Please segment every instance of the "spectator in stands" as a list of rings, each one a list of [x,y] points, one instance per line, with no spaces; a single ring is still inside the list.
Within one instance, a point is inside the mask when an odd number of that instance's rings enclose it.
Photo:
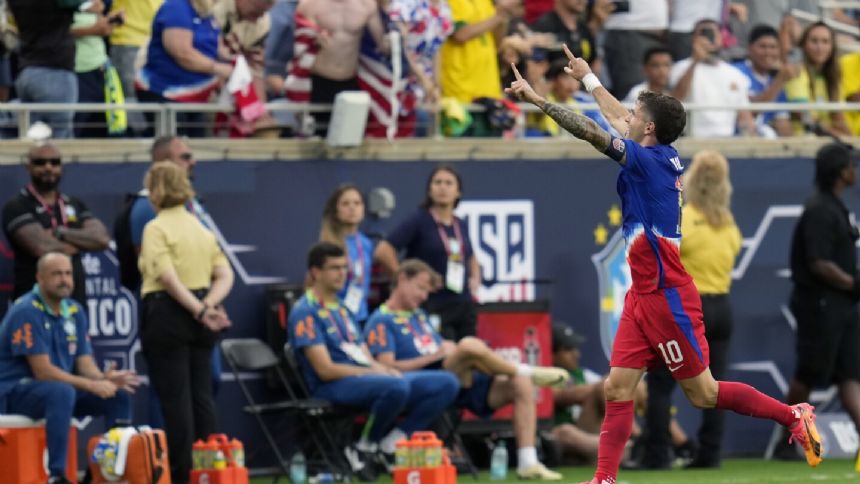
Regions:
[[[376,480],[376,470],[372,464],[374,454],[380,449],[390,463],[393,459],[394,444],[399,440],[415,431],[427,429],[455,398],[459,390],[459,383],[454,375],[436,371],[418,371],[402,375],[399,371],[376,362],[371,355],[360,330],[337,295],[346,282],[348,264],[345,252],[337,245],[327,242],[319,242],[310,249],[307,262],[312,284],[305,294],[292,308],[289,317],[288,338],[311,394],[315,397],[330,401],[334,404],[370,410],[370,414],[360,439],[355,447],[363,463],[359,476],[362,480]],[[405,413],[399,422],[397,416]]]
[[[61,152],[50,143],[31,148],[26,157],[26,168],[30,176],[30,183],[4,206],[2,215],[4,232],[15,253],[13,299],[30,292],[36,282],[37,259],[49,252],[61,252],[72,257],[74,285],[72,298],[86,307],[85,273],[81,259],[81,252],[106,250],[111,240],[104,225],[94,217],[87,206],[77,198],[60,193],[58,186],[63,173]]]
[[[817,0],[736,0],[732,5],[742,5],[746,11],[746,21],[738,23],[737,37],[742,47],[747,47],[748,34],[754,26],[762,24],[771,26],[780,32],[780,47],[783,52],[787,52],[796,45],[801,33],[800,23],[790,13],[795,9],[816,15],[820,12]]]
[[[172,481],[187,482],[192,463],[191,448],[195,439],[205,439],[216,430],[216,414],[211,385],[212,378],[211,369],[212,351],[219,333],[232,325],[222,305],[233,284],[233,273],[213,234],[202,225],[184,206],[195,196],[184,169],[172,162],[159,162],[152,165],[144,182],[157,215],[144,229],[139,265],[143,280],[141,292],[143,304],[140,336],[142,351],[147,364],[150,382],[154,386],[161,401],[161,411],[165,421]]]
[[[76,103],[78,94],[77,78],[75,74],[75,42],[70,29],[77,5],[63,6],[55,0],[8,0],[7,4],[15,20],[19,34],[18,66],[21,70],[15,82],[15,89],[21,102],[26,103]],[[54,138],[73,138],[73,113],[71,108],[64,111],[31,113],[31,121],[43,121],[52,128]],[[92,3],[89,11],[98,12],[104,7],[100,0]],[[82,4],[83,0],[77,2],[64,2]]]
[[[564,71],[567,64],[567,58],[554,61],[547,74],[547,80],[550,86],[546,98],[552,102],[568,107],[577,112],[576,106],[580,103],[592,104],[596,102],[594,97],[581,89],[581,83]],[[560,129],[557,123],[544,113],[530,113],[527,119],[528,135],[545,136],[569,136],[568,132]],[[599,110],[586,110],[582,114],[598,123],[601,128],[614,132],[614,130],[605,119]]]
[[[561,48],[561,44],[566,44],[573,53],[591,63],[597,58],[597,48],[595,40],[596,33],[584,18],[587,0],[555,0],[554,9],[546,13],[530,26],[532,31],[550,33],[555,36],[555,47],[547,50],[547,60],[552,63],[559,59],[567,59]]]
[[[349,310],[361,329],[369,314],[367,305],[374,260],[385,264],[391,261],[379,259],[379,250],[372,240],[359,230],[365,214],[365,205],[364,196],[355,184],[342,184],[328,198],[324,206],[319,241],[332,243],[344,249],[348,263],[347,279],[343,288],[338,292],[338,296]],[[394,271],[389,266],[386,270]]]
[[[673,64],[671,53],[666,47],[654,47],[645,51],[642,70],[645,80],[641,83],[634,86],[624,99],[624,102],[635,103],[640,93],[644,91],[663,93],[668,91],[670,86],[669,82]]]
[[[842,74],[842,88],[844,100],[848,102],[860,102],[860,53],[855,52],[843,55],[840,59],[840,67]],[[860,111],[854,110],[849,110],[845,112],[846,121],[854,136],[860,136]]]
[[[293,63],[302,71],[307,70],[301,57],[310,48],[314,49],[309,75],[309,84],[310,88],[309,97],[310,102],[316,104],[333,104],[336,94],[342,91],[354,91],[359,90],[357,75],[358,71],[360,46],[365,29],[370,32],[379,49],[386,52],[389,48],[384,38],[384,27],[377,2],[373,0],[348,0],[344,2],[333,0],[300,0],[296,9],[296,26],[297,30],[304,26],[314,31],[314,38],[308,38],[309,45],[295,46]],[[325,136],[331,114],[325,112],[313,114],[316,126],[316,135]],[[286,87],[289,98],[290,91],[299,89],[289,83]],[[307,82],[302,82],[301,90],[307,90]]]
[[[91,12],[75,12],[72,28],[72,33],[76,40],[75,66],[78,88],[78,103],[115,103],[119,99],[115,93],[123,93],[121,84],[117,78],[112,76],[114,72],[108,60],[107,50],[104,37],[110,36],[116,25],[124,21],[122,11],[118,11],[110,16]],[[75,113],[75,136],[79,138],[105,138],[109,135],[121,135],[125,133],[126,124],[123,116],[116,112],[83,111]],[[113,93],[109,98],[105,93]]]
[[[838,102],[842,100],[840,67],[838,61],[833,30],[823,22],[817,22],[809,25],[803,32],[798,45],[803,53],[803,63],[799,74],[786,83],[785,90],[788,102]],[[800,112],[792,115],[795,122],[795,133],[801,133],[805,130],[818,134],[833,136],[851,136],[843,111],[823,112]]]
[[[297,2],[293,0],[277,0],[269,12],[271,24],[269,32],[264,42],[264,73],[267,98],[270,103],[284,104],[290,102],[285,99],[285,84],[288,72],[287,65],[293,57],[294,53],[295,21],[295,11]],[[296,123],[293,113],[286,111],[273,110],[271,114],[277,124],[283,127],[294,127]]]
[[[148,48],[145,64],[137,73],[135,83],[138,98],[141,102],[170,103],[208,102],[222,81],[227,80],[232,72],[232,64],[219,60],[218,50],[220,30],[213,17],[213,0],[166,0],[159,9],[153,21],[152,35]],[[180,134],[198,137],[204,136],[206,132],[205,122],[206,116],[202,113],[177,113]],[[147,115],[148,126],[153,126],[154,116]]]
[[[415,99],[415,103],[419,106],[418,111],[435,110],[441,98],[439,59],[441,47],[455,29],[451,11],[446,1],[438,0],[391,0],[386,8],[389,18],[401,33],[410,69],[407,90]],[[415,123],[432,123],[430,116],[423,114],[416,116],[417,111],[413,110],[413,114],[405,121]]]
[[[112,0],[110,16],[122,12],[124,22],[114,28],[109,38],[110,47],[109,52],[111,64],[116,68],[122,85],[122,92],[127,103],[137,103],[135,87],[135,63],[140,49],[145,48],[149,42],[154,18],[157,11],[162,4],[164,0]],[[129,111],[127,115],[129,126],[135,134],[143,134],[146,129],[143,113],[136,111]]]
[[[787,99],[783,88],[787,82],[799,73],[799,66],[787,61],[780,51],[778,33],[773,27],[761,24],[752,29],[748,43],[748,55],[746,60],[734,63],[733,66],[746,75],[750,83],[749,96],[750,102],[786,102]],[[780,136],[790,136],[792,132],[788,112],[763,112],[757,115],[755,121],[759,132],[771,129]]]
[[[221,41],[227,49],[231,59],[241,55],[246,59],[253,75],[253,85],[256,91],[258,99],[265,102],[266,98],[266,92],[264,76],[264,44],[271,27],[271,20],[268,12],[274,4],[276,0],[220,0],[214,6],[213,15],[221,30]],[[265,115],[256,119],[253,126],[246,127],[249,133],[256,127],[271,122],[271,116]]]
[[[424,261],[437,272],[443,275],[444,287],[430,296],[424,306],[424,310],[429,314],[437,329],[445,339],[456,341],[476,334],[477,314],[474,299],[477,295],[481,280],[480,268],[470,240],[467,225],[453,213],[462,196],[463,185],[459,173],[450,165],[443,164],[433,170],[428,179],[425,199],[417,211],[392,231],[380,245],[381,257],[389,261],[395,258],[394,254],[401,251],[405,252],[405,258],[414,258]],[[389,267],[397,267],[389,263]]]
[[[671,51],[673,61],[677,61],[691,56],[692,51],[694,28],[698,21],[704,19],[722,19],[724,0],[701,0],[692,2],[684,0],[670,0],[670,13],[668,33],[666,47]]]
[[[606,34],[604,45],[605,58],[612,85],[612,91],[616,97],[621,98],[627,94],[634,85],[642,81],[641,64],[644,52],[650,48],[665,45],[665,36],[669,21],[668,0],[637,0],[629,2],[629,11],[623,12],[615,10],[609,17],[605,24]]]
[[[696,22],[693,39],[693,55],[674,64],[672,68],[670,80],[673,96],[682,101],[709,104],[720,104],[734,106],[744,106],[749,104],[749,80],[737,69],[718,57],[722,39],[718,23],[710,18]],[[756,134],[754,120],[750,112],[742,110],[696,110],[691,113],[688,134],[695,137],[730,137],[739,132],[744,135],[751,136]]]
[[[66,254],[49,252],[40,257],[37,266],[37,283],[32,290],[12,305],[0,325],[0,409],[5,413],[22,414],[36,420],[44,419],[47,438],[49,484],[70,482],[65,477],[70,423],[73,416],[104,415],[107,429],[131,423],[131,399],[129,393],[133,393],[139,382],[134,371],[109,369],[101,372],[93,357],[85,306],[70,298],[74,285],[71,260]],[[24,458],[33,459],[41,456],[28,455]]]
[[[503,406],[513,403],[513,423],[518,449],[518,478],[525,479],[560,480],[563,476],[548,469],[538,461],[535,445],[536,421],[534,395],[534,385],[555,386],[564,384],[568,377],[567,371],[559,368],[514,364],[499,356],[480,339],[468,336],[457,343],[442,338],[430,325],[426,314],[420,307],[434,289],[440,285],[442,279],[428,264],[416,259],[404,261],[395,277],[391,296],[370,318],[365,329],[365,338],[371,353],[379,362],[408,376],[426,370],[444,369],[458,376],[463,388],[457,400],[457,405],[468,409],[481,417],[488,418]]]
[[[444,44],[441,51],[441,80],[442,96],[454,98],[462,103],[471,103],[475,98],[486,97],[498,99],[502,97],[499,68],[497,58],[497,47],[507,31],[507,26],[521,3],[521,0],[498,0],[495,4],[490,0],[450,0],[449,4],[452,12],[454,23],[454,31]]]
[[[793,286],[789,307],[797,322],[796,347],[796,368],[788,389],[787,402],[793,402],[808,397],[813,387],[837,384],[842,405],[852,420],[856,430],[860,431],[860,351],[860,316],[857,304],[860,299],[860,276],[858,272],[856,246],[860,234],[843,199],[844,192],[856,183],[858,156],[856,151],[840,143],[830,143],[820,148],[815,157],[815,177],[816,193],[806,200],[803,212],[795,228],[791,243],[790,264]],[[798,455],[790,445],[779,445],[774,453],[776,457],[793,458]]]

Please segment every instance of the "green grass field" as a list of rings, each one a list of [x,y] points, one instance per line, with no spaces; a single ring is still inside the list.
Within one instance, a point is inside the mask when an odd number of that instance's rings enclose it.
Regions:
[[[696,484],[775,483],[860,483],[860,473],[854,472],[854,462],[850,460],[828,460],[815,469],[810,468],[803,462],[792,463],[767,461],[748,459],[733,459],[724,461],[722,468],[718,470],[696,471],[679,470],[654,472],[655,471],[622,471],[616,484],[666,484],[683,483]],[[559,470],[564,474],[564,483],[578,483],[590,478],[594,469],[582,467],[570,467]],[[458,480],[461,484],[480,483],[489,483],[498,484],[505,482],[522,484],[511,470],[508,481],[490,481],[487,473],[482,473],[480,481],[474,481],[470,476],[460,475]],[[252,484],[268,484],[272,482],[272,478],[254,478]],[[391,483],[391,478],[380,478],[379,483]],[[288,483],[287,479],[282,479],[280,483]]]

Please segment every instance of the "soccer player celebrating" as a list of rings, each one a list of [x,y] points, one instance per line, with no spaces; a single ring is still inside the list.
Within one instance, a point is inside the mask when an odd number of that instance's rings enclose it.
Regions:
[[[630,436],[633,419],[633,393],[645,370],[663,361],[695,407],[731,410],[740,414],[771,419],[789,428],[791,437],[803,446],[809,466],[821,463],[823,449],[815,424],[814,408],[806,403],[788,406],[743,383],[716,381],[709,370],[709,350],[705,337],[699,293],[680,261],[682,191],[681,178],[683,168],[677,152],[670,144],[683,132],[687,116],[680,102],[671,96],[646,91],[639,95],[634,110],[628,111],[605,89],[584,60],[576,57],[565,47],[569,62],[566,72],[581,82],[596,99],[604,116],[624,138],[613,137],[588,118],[563,107],[547,102],[515,71],[516,79],[506,92],[535,105],[573,135],[584,140],[620,164],[617,190],[622,200],[623,228],[633,285],[628,292],[610,358],[610,371],[605,383],[606,413],[601,429],[597,470],[591,484],[614,484],[624,446]]]

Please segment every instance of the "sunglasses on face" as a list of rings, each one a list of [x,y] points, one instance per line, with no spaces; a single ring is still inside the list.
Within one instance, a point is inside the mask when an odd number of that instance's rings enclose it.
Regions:
[[[54,166],[60,166],[62,162],[62,158],[31,158],[30,163],[35,166],[44,166],[47,164]]]
[[[179,156],[180,159],[184,161],[189,161],[193,159],[194,159],[194,157],[193,153],[187,152],[183,153],[182,152]]]

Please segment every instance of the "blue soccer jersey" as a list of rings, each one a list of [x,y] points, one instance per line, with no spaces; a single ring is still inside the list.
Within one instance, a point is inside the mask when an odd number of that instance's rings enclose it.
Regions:
[[[321,345],[325,346],[333,362],[358,366],[365,366],[367,362],[360,348],[363,343],[363,339],[354,322],[351,315],[342,303],[322,305],[312,291],[308,290],[302,298],[293,306],[288,319],[288,337],[308,387],[312,393],[322,382],[305,355],[303,349],[310,346]]]
[[[41,298],[38,288],[20,297],[9,309],[0,326],[0,399],[22,379],[35,378],[26,356],[35,355],[48,355],[51,364],[68,373],[74,373],[76,357],[93,354],[89,339],[87,319],[83,308],[72,299],[62,299],[60,307],[60,314],[54,314]]]
[[[660,145],[644,147],[633,141],[613,137],[611,149],[617,152],[626,152],[626,163],[622,166],[617,182],[617,190],[622,202],[623,225],[622,229],[626,244],[627,260],[631,271],[632,289],[640,293],[652,292],[660,288],[680,286],[692,280],[681,263],[680,254],[681,233],[682,183],[681,178],[684,169],[677,152],[671,145]]]
[[[371,315],[365,326],[365,339],[371,354],[375,356],[384,353],[393,352],[396,360],[410,359],[436,353],[443,341],[441,337],[430,325],[426,314],[421,308],[412,312],[406,311],[393,311],[383,304]]]

